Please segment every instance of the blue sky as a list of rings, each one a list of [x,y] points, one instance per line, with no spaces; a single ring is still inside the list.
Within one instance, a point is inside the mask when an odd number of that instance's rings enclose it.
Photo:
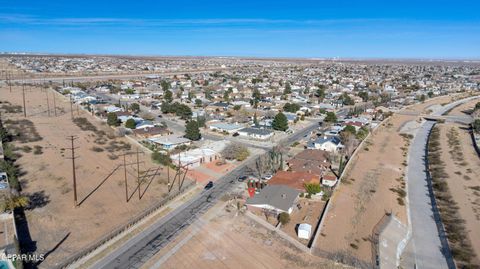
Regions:
[[[158,1],[134,0],[130,1],[52,0],[0,0],[0,51],[19,52],[160,55],[248,56],[263,57],[323,57],[370,58],[480,58],[480,1],[419,1],[386,0],[378,1],[363,0],[353,1],[256,0],[222,1]]]

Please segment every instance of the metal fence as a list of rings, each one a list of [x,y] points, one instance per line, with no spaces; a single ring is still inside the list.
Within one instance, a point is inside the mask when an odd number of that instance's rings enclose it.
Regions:
[[[123,225],[116,228],[109,233],[99,239],[93,243],[88,245],[74,255],[69,257],[65,261],[55,267],[58,268],[65,268],[80,260],[81,258],[85,257],[106,243],[127,230],[141,221],[156,211],[181,194],[195,185],[195,182],[188,182],[181,190],[177,191],[165,198],[161,200],[157,203],[133,217],[130,221]]]

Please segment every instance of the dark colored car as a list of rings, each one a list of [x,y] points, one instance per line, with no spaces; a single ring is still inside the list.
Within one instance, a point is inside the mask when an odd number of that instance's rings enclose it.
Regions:
[[[238,179],[239,182],[241,182],[245,181],[248,177],[248,176],[243,175],[245,176],[240,176]]]
[[[205,189],[207,190],[212,188],[213,186],[213,182],[211,181],[209,181],[204,188]]]

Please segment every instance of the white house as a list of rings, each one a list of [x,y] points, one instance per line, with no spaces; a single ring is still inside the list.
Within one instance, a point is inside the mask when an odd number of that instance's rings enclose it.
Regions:
[[[317,149],[324,150],[330,152],[336,152],[342,148],[343,148],[343,146],[339,138],[335,136],[330,137],[324,136],[323,136],[314,141],[310,141],[307,146],[307,148],[312,149]]]
[[[243,128],[243,126],[237,124],[219,123],[214,123],[209,126],[209,129],[216,131],[222,132],[226,132],[230,134],[232,134],[239,131],[239,130]]]
[[[148,138],[147,140],[151,143],[155,144],[158,147],[165,150],[169,151],[181,145],[188,145],[192,142],[189,139],[181,137],[179,137],[175,135],[171,135],[169,136],[165,136]]]
[[[237,133],[241,136],[255,139],[264,140],[271,138],[273,135],[274,134],[273,131],[267,129],[253,128],[248,127],[240,130]]]

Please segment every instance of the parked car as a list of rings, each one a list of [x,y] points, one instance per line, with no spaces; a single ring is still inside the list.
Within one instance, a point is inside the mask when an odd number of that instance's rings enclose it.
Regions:
[[[245,181],[245,180],[249,177],[244,175],[239,177],[238,176],[238,181],[241,182]]]
[[[266,175],[261,178],[264,180],[270,180],[273,176],[269,174],[270,175]]]
[[[206,190],[211,189],[213,186],[213,182],[211,181],[209,181],[204,188]]]

